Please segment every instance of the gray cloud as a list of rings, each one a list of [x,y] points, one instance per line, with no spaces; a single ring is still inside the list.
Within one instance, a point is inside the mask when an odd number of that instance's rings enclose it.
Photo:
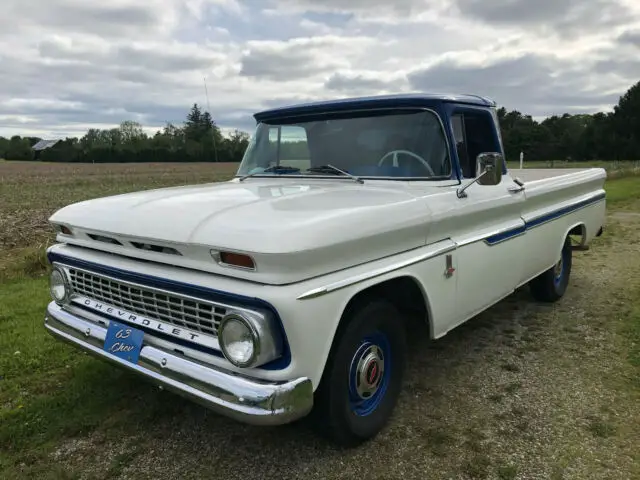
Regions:
[[[577,112],[592,111],[617,102],[619,94],[600,87],[589,86],[589,81],[591,65],[579,62],[573,63],[559,60],[555,57],[532,54],[526,54],[519,57],[504,59],[484,65],[465,65],[450,61],[442,61],[428,68],[412,72],[407,76],[412,88],[423,91],[432,91],[454,93],[473,93],[489,96],[508,109],[516,108],[534,116],[542,116],[567,112]],[[620,70],[622,64],[610,66],[617,74],[625,77],[632,72]],[[628,77],[627,89],[633,81]],[[640,75],[636,66],[635,72]]]
[[[618,41],[621,43],[634,45],[640,48],[640,28],[635,30],[628,30],[626,31],[618,37]]]
[[[66,135],[75,126],[75,133],[85,132],[89,125],[104,124],[106,128],[128,119],[139,121],[148,126],[161,126],[167,122],[182,123],[193,102],[205,105],[202,78],[199,73],[197,86],[176,79],[176,72],[171,70],[171,65],[160,61],[137,65],[128,57],[118,56],[119,61],[99,61],[93,62],[78,60],[43,61],[37,57],[27,60],[0,56],[3,67],[0,71],[0,83],[3,87],[0,97],[0,129],[16,128],[31,129],[42,126],[53,135],[57,130],[56,125],[63,125],[63,131]],[[225,89],[215,88],[211,85],[210,96],[214,118],[222,128],[240,126],[251,128],[251,115],[242,107],[230,109],[227,101],[220,101],[226,94]],[[36,123],[20,124],[18,118],[36,119]],[[234,85],[228,85],[227,89],[232,90]]]
[[[362,42],[363,38],[354,38],[326,36],[322,37],[295,39],[285,42],[252,42],[248,51],[242,56],[240,76],[263,78],[278,81],[283,81],[307,78],[317,73],[335,68],[345,63],[345,59],[339,57],[347,54],[348,47]],[[340,55],[336,55],[331,50],[340,51]]]
[[[4,30],[15,31],[28,26],[41,26],[46,25],[48,29],[52,29],[79,31],[106,36],[141,33],[158,27],[162,12],[157,8],[157,4],[151,3],[146,3],[122,5],[103,3],[88,2],[83,0],[68,0],[42,1],[35,5],[31,2],[16,0],[8,0],[3,6],[3,14],[0,20],[0,27]]]
[[[125,64],[135,64],[156,70],[173,72],[178,71],[204,69],[211,66],[217,61],[221,61],[221,56],[217,55],[210,55],[194,52],[187,49],[182,53],[165,51],[159,49],[132,47],[134,46],[120,46],[115,51],[115,57]]]
[[[605,60],[600,60],[595,63],[593,68],[596,71],[603,74],[610,74],[615,75],[623,79],[627,80],[640,78],[640,62],[622,58],[614,58],[612,57]]]
[[[273,80],[287,80],[307,77],[321,71],[324,67],[315,63],[313,56],[310,52],[299,49],[289,49],[282,51],[260,48],[251,50],[242,57],[242,67],[240,71],[240,75],[248,77],[252,77],[265,78]]]
[[[278,0],[272,4],[282,6],[284,5],[308,11],[323,12],[321,11],[354,12],[363,12],[368,13],[382,10],[391,11],[400,14],[410,14],[415,12],[424,10],[436,2],[432,0],[397,0],[390,2],[387,0],[325,0],[321,1],[315,0]]]
[[[534,0],[457,0],[457,4],[462,15],[478,19],[489,24],[520,27],[529,26],[539,27],[543,30],[552,30],[563,36],[571,36],[585,31],[602,30],[628,22],[632,12],[616,0]]]
[[[362,74],[350,75],[339,73],[335,73],[324,84],[326,89],[331,90],[345,92],[372,92],[390,90],[398,90],[404,85],[397,81],[389,81],[378,78],[366,77]]]
[[[76,61],[78,65],[89,64],[99,62],[111,65],[127,66],[162,71],[173,72],[187,70],[204,69],[213,65],[223,57],[213,52],[204,52],[200,49],[185,47],[179,51],[168,49],[161,49],[157,46],[117,45],[107,45],[96,48],[78,47],[58,41],[50,40],[44,40],[37,46],[41,58]]]

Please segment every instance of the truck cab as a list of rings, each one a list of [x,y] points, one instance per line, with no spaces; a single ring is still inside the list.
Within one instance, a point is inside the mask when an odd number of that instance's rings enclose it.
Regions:
[[[59,243],[49,248],[52,299],[45,316],[45,326],[52,335],[237,420],[260,425],[278,425],[308,416],[320,431],[341,444],[353,445],[374,437],[390,419],[403,383],[407,335],[411,335],[411,316],[427,324],[433,342],[526,284],[536,301],[553,302],[562,299],[569,285],[572,254],[602,232],[605,210],[604,169],[508,171],[494,102],[481,96],[412,94],[334,100],[272,109],[255,114],[256,127],[235,177],[225,182],[159,189],[91,200],[64,207],[51,217]]]

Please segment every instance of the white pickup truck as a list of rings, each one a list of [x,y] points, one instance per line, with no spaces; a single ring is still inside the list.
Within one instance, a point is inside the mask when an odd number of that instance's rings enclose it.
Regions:
[[[355,445],[376,435],[389,420],[402,387],[408,318],[421,318],[434,341],[527,283],[537,301],[552,302],[562,298],[570,281],[572,250],[585,248],[602,231],[606,211],[603,168],[520,170],[515,177],[507,171],[494,101],[479,96],[409,94],[328,101],[273,109],[255,114],[257,126],[235,177],[225,182],[145,191],[80,202],[58,210],[50,219],[57,232],[57,243],[47,250],[52,267],[50,286],[53,300],[46,309],[45,327],[52,335],[239,421],[260,425],[284,424],[309,415],[318,429],[340,444]]]

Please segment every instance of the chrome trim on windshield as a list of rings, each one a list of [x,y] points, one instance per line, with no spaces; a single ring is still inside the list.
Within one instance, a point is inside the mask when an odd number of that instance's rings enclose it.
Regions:
[[[347,114],[352,113],[406,110],[412,110],[432,113],[437,119],[446,143],[448,162],[450,169],[448,175],[433,177],[398,177],[376,176],[357,176],[364,180],[390,180],[413,181],[420,180],[425,181],[448,180],[460,180],[457,176],[457,172],[454,167],[454,163],[451,146],[444,123],[440,115],[434,109],[426,107],[407,107],[396,107],[366,108],[347,110],[340,110],[340,114]],[[252,178],[284,178],[288,177],[295,178],[342,178],[334,176],[281,174],[263,175],[252,175]],[[319,112],[285,116],[279,118],[285,119],[311,117],[309,116],[317,116]],[[240,174],[236,172],[233,178],[243,177],[247,174]],[[323,113],[328,114],[333,113],[330,109]],[[257,122],[259,124],[264,122]],[[241,162],[239,167],[243,164]]]

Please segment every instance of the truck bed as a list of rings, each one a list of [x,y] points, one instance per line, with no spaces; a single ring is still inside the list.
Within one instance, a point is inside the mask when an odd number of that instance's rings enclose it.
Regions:
[[[541,180],[567,175],[575,174],[589,170],[592,168],[551,168],[531,169],[527,168],[523,169],[515,168],[511,168],[509,171],[512,177],[516,177],[526,183]]]

